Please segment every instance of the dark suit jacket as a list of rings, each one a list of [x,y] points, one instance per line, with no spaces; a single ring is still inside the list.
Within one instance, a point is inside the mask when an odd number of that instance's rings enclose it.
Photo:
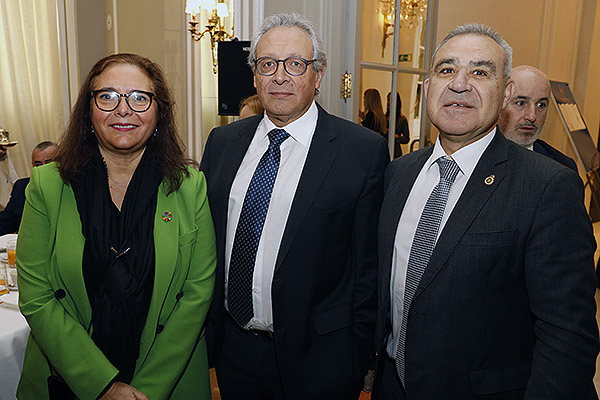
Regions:
[[[25,188],[29,182],[29,178],[22,178],[15,182],[12,189],[9,202],[7,204],[4,210],[0,211],[0,235],[3,235],[17,232],[20,224],[25,202]]]
[[[593,259],[595,244],[591,223],[584,206],[582,181],[570,169],[510,142],[498,132],[482,156],[442,231],[429,263],[419,284],[409,312],[406,345],[406,395],[410,400],[453,399],[597,399],[593,384],[596,357],[599,349],[594,296],[596,282]],[[432,151],[431,147],[404,156],[390,164],[386,172],[386,189],[379,225],[379,255],[380,259],[378,324],[376,336],[379,358],[385,357],[385,338],[389,332],[390,278],[394,238],[402,210],[416,177]],[[491,175],[494,183],[487,185],[484,180]]]
[[[376,279],[377,267],[376,240],[377,222],[383,194],[383,174],[390,157],[385,142],[380,136],[356,124],[330,115],[319,106],[318,122],[292,205],[278,253],[272,285],[272,300],[275,343],[283,386],[287,399],[342,399],[357,396],[365,373],[368,354],[372,348],[376,309]],[[207,178],[209,199],[216,230],[218,262],[215,294],[208,321],[209,356],[213,365],[220,351],[223,335],[224,309],[224,260],[228,202],[231,185],[261,118],[255,116],[212,130],[200,165]]]
[[[566,166],[572,169],[576,172],[578,172],[577,165],[575,161],[558,150],[546,142],[538,138],[534,143],[533,150],[538,153],[545,155]]]

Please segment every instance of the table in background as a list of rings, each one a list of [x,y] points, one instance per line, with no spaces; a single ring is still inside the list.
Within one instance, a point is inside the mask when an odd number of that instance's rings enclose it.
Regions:
[[[6,300],[6,304],[0,304],[0,400],[12,400],[16,399],[16,391],[22,368],[26,344],[30,329],[25,319],[16,307],[9,304],[15,304],[19,293],[13,292],[9,294],[0,296],[0,301]]]

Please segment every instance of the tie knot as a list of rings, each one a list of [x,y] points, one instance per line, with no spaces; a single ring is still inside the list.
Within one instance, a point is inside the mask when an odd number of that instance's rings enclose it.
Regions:
[[[276,146],[279,146],[290,136],[285,130],[276,128],[268,132],[268,136],[271,143]]]
[[[445,180],[453,183],[455,179],[460,168],[456,162],[451,158],[443,157],[439,157],[436,161],[439,167],[440,175],[440,180]]]

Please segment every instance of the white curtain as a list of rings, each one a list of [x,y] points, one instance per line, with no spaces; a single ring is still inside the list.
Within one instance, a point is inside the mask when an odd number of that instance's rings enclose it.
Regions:
[[[56,141],[65,127],[64,114],[62,79],[58,36],[56,0],[0,0],[0,126],[10,132],[10,139],[19,141],[18,145],[8,150],[18,175],[24,177],[29,175],[31,168],[31,152],[35,145],[44,140]]]

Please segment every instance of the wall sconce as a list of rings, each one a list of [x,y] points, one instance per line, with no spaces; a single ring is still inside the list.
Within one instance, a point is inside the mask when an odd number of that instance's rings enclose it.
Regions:
[[[382,59],[384,55],[387,38],[393,35],[394,17],[395,9],[394,4],[394,0],[380,0],[381,6],[379,9],[379,13],[383,16],[383,28],[382,51]],[[391,32],[389,32],[389,27],[393,28]]]
[[[233,26],[231,35],[225,30],[222,19],[230,15],[227,5],[220,0],[216,3],[215,0],[187,0],[185,12],[191,16],[190,27],[188,30],[195,41],[201,40],[207,32],[210,37],[213,66],[213,73],[217,74],[218,61],[217,46],[217,42],[227,40],[233,38]],[[202,8],[203,9],[211,12],[211,16],[208,20],[208,24],[205,26],[205,30],[201,32],[198,31],[197,26],[199,23],[196,18]]]

